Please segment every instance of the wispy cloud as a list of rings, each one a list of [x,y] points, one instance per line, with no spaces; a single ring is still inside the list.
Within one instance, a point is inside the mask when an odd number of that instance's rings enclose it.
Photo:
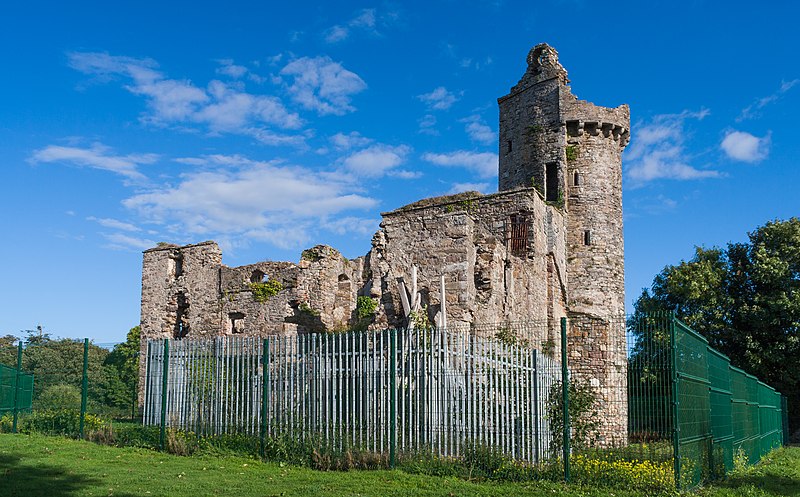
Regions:
[[[796,79],[789,81],[782,81],[780,86],[777,91],[770,95],[757,99],[751,104],[742,110],[741,114],[736,119],[737,123],[744,120],[758,117],[760,115],[760,111],[766,106],[778,100],[787,92],[799,83],[800,83],[800,79]]]
[[[416,97],[427,105],[429,109],[436,110],[448,110],[460,97],[446,89],[445,87],[440,86],[428,93],[419,95]]]
[[[482,182],[478,183],[471,183],[467,182],[465,183],[454,183],[451,188],[448,192],[448,194],[454,194],[471,191],[477,191],[483,193],[488,192],[490,188],[489,183]]]
[[[407,145],[392,146],[384,144],[376,144],[367,148],[357,151],[346,157],[342,161],[343,166],[349,171],[360,176],[371,177],[378,177],[382,176],[394,168],[404,163],[411,149]]]
[[[282,144],[303,142],[295,136],[277,134],[269,128],[292,130],[300,128],[303,124],[298,114],[288,110],[277,96],[252,94],[243,90],[241,82],[226,83],[218,80],[211,80],[205,88],[197,87],[192,81],[167,78],[159,69],[156,62],[151,59],[139,59],[96,52],[73,52],[68,54],[70,66],[79,71],[94,76],[98,81],[123,80],[125,90],[145,98],[149,112],[143,115],[142,121],[154,125],[205,126],[210,133],[238,133],[257,137],[262,133],[273,139],[261,141],[270,144]],[[242,67],[223,62],[222,70],[230,76],[242,73]],[[285,137],[282,141],[274,137]]]
[[[87,220],[95,222],[102,226],[107,228],[116,229],[124,231],[135,232],[140,231],[140,228],[130,223],[125,222],[114,219],[108,218],[98,218],[91,216],[86,218]]]
[[[633,130],[634,136],[631,147],[625,152],[626,177],[634,187],[651,181],[661,179],[687,180],[718,177],[722,174],[717,170],[696,168],[690,164],[692,157],[685,149],[685,143],[687,132],[685,125],[687,120],[701,120],[710,113],[707,109],[696,112],[685,111],[679,114],[667,114],[655,116],[648,122],[638,124]]]
[[[131,179],[144,179],[144,175],[137,170],[138,166],[156,162],[160,156],[153,154],[141,154],[115,155],[111,148],[99,143],[95,143],[87,148],[72,146],[49,145],[41,149],[34,151],[28,161],[33,164],[44,163],[65,163],[78,166],[110,171],[124,176]]]
[[[290,62],[280,71],[280,75],[292,80],[288,86],[288,90],[293,99],[305,108],[313,110],[322,115],[330,114],[337,115],[343,115],[356,109],[351,104],[352,96],[366,89],[367,85],[358,75],[346,69],[339,63],[332,60],[326,56],[318,57],[303,57]]]
[[[174,233],[191,237],[210,236],[232,240],[256,240],[270,243],[279,247],[296,247],[308,241],[316,230],[334,217],[350,211],[371,209],[378,203],[375,199],[359,194],[354,177],[338,173],[324,173],[299,166],[280,165],[274,162],[255,161],[242,156],[215,155],[192,158],[192,163],[203,166],[203,170],[184,174],[176,184],[157,187],[134,195],[123,201],[124,205],[138,214],[147,222],[162,226]]]
[[[324,41],[330,44],[338,43],[346,40],[351,37],[354,33],[364,33],[374,36],[380,36],[382,29],[387,28],[395,24],[399,18],[399,13],[396,11],[380,11],[374,8],[368,8],[357,11],[348,21],[343,23],[334,25],[324,31],[323,36]]]
[[[347,134],[339,132],[330,137],[330,141],[337,150],[347,150],[365,146],[372,142],[371,139],[363,136],[357,132],[351,132]]]
[[[216,70],[217,73],[223,75],[236,79],[242,78],[244,76],[248,73],[247,67],[240,65],[234,63],[233,59],[221,59],[217,61],[220,65]]]
[[[483,121],[479,115],[475,114],[460,120],[460,122],[465,123],[465,130],[472,141],[485,145],[489,145],[497,142],[497,133]]]
[[[434,136],[438,136],[439,134],[438,130],[435,127],[437,123],[437,120],[435,116],[431,114],[427,114],[418,121],[419,127],[419,133]]]
[[[770,134],[760,138],[746,132],[731,130],[726,133],[721,143],[720,147],[729,158],[744,162],[754,163],[765,159],[768,155],[771,142],[771,138]]]
[[[102,235],[109,243],[104,247],[119,250],[129,250],[133,249],[138,250],[145,250],[156,246],[157,242],[153,240],[129,235],[122,233],[103,233]]]
[[[443,154],[427,153],[423,154],[422,159],[436,165],[448,167],[459,167],[467,169],[478,175],[479,177],[486,178],[495,177],[498,173],[498,155],[494,153],[484,152],[476,152],[461,150]]]

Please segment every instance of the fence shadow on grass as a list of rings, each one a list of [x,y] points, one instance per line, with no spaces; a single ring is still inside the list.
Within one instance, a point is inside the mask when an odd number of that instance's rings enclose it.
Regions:
[[[99,487],[103,484],[100,479],[77,473],[65,466],[47,465],[38,464],[35,466],[23,463],[20,457],[4,454],[0,456],[0,494],[4,497],[30,497],[35,496],[68,497],[80,494],[86,487]],[[118,497],[133,497],[133,494],[123,494],[115,492],[114,495]]]
[[[800,478],[789,476],[771,473],[767,474],[753,474],[749,475],[733,476],[721,482],[716,483],[715,486],[735,489],[736,488],[754,487],[764,491],[766,495],[787,496],[800,496]]]

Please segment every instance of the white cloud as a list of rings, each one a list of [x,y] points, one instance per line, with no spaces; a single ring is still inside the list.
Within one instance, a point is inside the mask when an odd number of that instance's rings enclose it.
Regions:
[[[244,66],[234,64],[234,61],[231,59],[222,59],[217,61],[220,65],[220,67],[216,69],[217,73],[236,79],[242,78],[244,76],[248,73],[248,69]]]
[[[758,117],[762,108],[780,99],[783,95],[800,82],[800,79],[795,79],[790,81],[782,81],[778,90],[773,94],[757,99],[751,104],[742,110],[741,114],[735,119],[738,123],[744,120]]]
[[[496,153],[482,152],[460,151],[443,154],[426,153],[421,157],[427,161],[440,166],[451,167],[463,167],[475,173],[480,177],[486,178],[495,177],[498,173],[498,156]]]
[[[379,26],[382,29],[390,26],[398,19],[399,15],[396,11],[383,12],[379,12],[374,7],[357,11],[352,18],[344,23],[332,26],[323,32],[323,37],[324,41],[331,44],[341,42],[348,39],[356,32],[366,33],[373,36],[380,36]]]
[[[459,121],[465,123],[465,130],[470,138],[472,140],[484,145],[489,145],[497,142],[497,134],[487,125],[482,120],[480,116],[475,114],[461,120]]]
[[[122,250],[128,250],[132,249],[141,250],[146,250],[154,247],[158,244],[154,240],[135,237],[121,233],[117,233],[105,234],[101,235],[110,242],[105,246],[108,248]]]
[[[340,132],[330,137],[330,140],[336,149],[341,150],[347,150],[365,146],[372,142],[372,140],[363,136],[359,133],[354,131],[346,134]]]
[[[468,183],[454,183],[452,187],[448,192],[448,194],[454,194],[471,191],[477,191],[482,193],[486,193],[490,188],[488,183]]]
[[[140,231],[140,228],[130,223],[128,223],[114,219],[108,218],[98,218],[91,216],[86,218],[87,220],[95,222],[107,228],[116,229],[124,231],[128,231],[133,232]]]
[[[428,93],[419,95],[416,97],[426,104],[430,109],[437,110],[448,110],[455,102],[459,100],[459,96],[457,96],[442,86],[440,86]]]
[[[143,179],[144,175],[137,170],[138,165],[151,164],[158,160],[158,155],[154,154],[113,155],[111,148],[99,143],[94,143],[88,148],[69,146],[50,145],[34,152],[28,160],[31,164],[46,163],[68,163],[79,166],[92,168],[114,172],[131,179]]]
[[[685,111],[679,114],[657,115],[648,122],[637,125],[633,131],[634,137],[631,145],[625,154],[626,177],[636,186],[658,179],[666,179],[687,180],[718,177],[722,175],[719,171],[708,169],[700,169],[689,164],[691,157],[685,150],[686,129],[685,122],[689,119],[701,120],[710,113],[707,109],[696,112]]]
[[[419,120],[419,133],[423,134],[427,134],[433,136],[438,136],[439,134],[438,130],[434,129],[437,123],[437,120],[435,116],[431,114],[427,114]]]
[[[746,132],[732,130],[727,132],[720,145],[722,149],[729,158],[740,161],[753,163],[758,162],[768,157],[771,140],[770,134],[760,138]]]
[[[367,88],[366,83],[356,74],[346,69],[340,64],[325,56],[323,57],[303,57],[295,60],[286,65],[280,72],[281,76],[291,78],[292,82],[288,86],[288,90],[294,100],[306,108],[317,111],[321,115],[331,114],[340,115],[356,110],[351,104],[351,97]]]
[[[362,218],[348,216],[346,217],[333,219],[326,222],[322,227],[327,230],[340,235],[344,235],[349,233],[353,233],[363,235],[372,235],[378,230],[380,221],[376,219]]]
[[[371,177],[379,177],[383,175],[393,168],[403,163],[410,150],[408,146],[403,145],[395,146],[391,146],[383,144],[377,144],[356,152],[343,159],[342,163],[346,169],[360,176]]]
[[[288,111],[278,97],[270,95],[257,95],[245,92],[241,82],[225,83],[214,79],[203,89],[186,80],[169,79],[157,69],[157,64],[151,59],[139,59],[93,52],[89,53],[74,52],[68,54],[71,67],[84,73],[92,75],[101,80],[119,79],[128,80],[124,87],[133,94],[145,97],[150,112],[142,117],[143,121],[158,125],[205,125],[211,133],[227,132],[255,136],[259,130],[270,136],[275,134],[266,126],[293,130],[302,127],[302,121],[298,114]],[[230,76],[243,75],[247,68],[233,65],[232,61],[223,60],[220,70]],[[269,144],[304,143],[301,136],[292,140],[261,140]]]
[[[401,179],[406,179],[408,180],[413,179],[417,179],[423,177],[423,173],[419,171],[401,170],[393,170],[388,173],[388,176]]]
[[[317,226],[344,212],[374,208],[377,203],[375,199],[358,194],[352,177],[340,174],[327,174],[297,166],[283,166],[273,162],[254,161],[241,156],[214,155],[200,158],[194,163],[204,163],[208,170],[185,173],[177,184],[155,188],[150,191],[139,193],[122,202],[125,206],[135,211],[149,222],[162,225],[172,230],[183,230],[189,237],[212,236],[221,238],[265,241],[281,247],[296,247],[306,242]]]

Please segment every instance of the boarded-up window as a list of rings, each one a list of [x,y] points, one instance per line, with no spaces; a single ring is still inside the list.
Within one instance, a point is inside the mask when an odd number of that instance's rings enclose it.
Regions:
[[[525,214],[521,213],[510,216],[510,225],[509,248],[512,254],[518,256],[526,256],[528,248],[529,217]]]

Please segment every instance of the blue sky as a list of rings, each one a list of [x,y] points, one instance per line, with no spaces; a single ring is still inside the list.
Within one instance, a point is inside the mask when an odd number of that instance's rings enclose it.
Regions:
[[[187,243],[213,239],[222,244],[225,264],[238,265],[266,259],[297,261],[303,248],[326,242],[352,258],[367,252],[381,213],[424,197],[472,189],[496,192],[498,98],[524,74],[527,51],[540,41],[553,44],[569,74],[574,94],[603,106],[631,105],[632,139],[623,161],[627,299],[630,303],[664,265],[692,257],[694,245],[711,246],[745,238],[747,232],[768,221],[797,215],[800,147],[795,128],[800,110],[800,60],[794,47],[799,7],[790,1],[759,8],[751,2],[590,2],[586,1],[484,2],[429,1],[423,2],[281,2],[267,3],[137,2],[124,6],[102,2],[29,2],[0,8],[0,51],[5,68],[0,83],[0,192],[3,274],[0,289],[0,335],[41,326],[55,335],[118,342],[138,320],[142,250],[160,241]]]

